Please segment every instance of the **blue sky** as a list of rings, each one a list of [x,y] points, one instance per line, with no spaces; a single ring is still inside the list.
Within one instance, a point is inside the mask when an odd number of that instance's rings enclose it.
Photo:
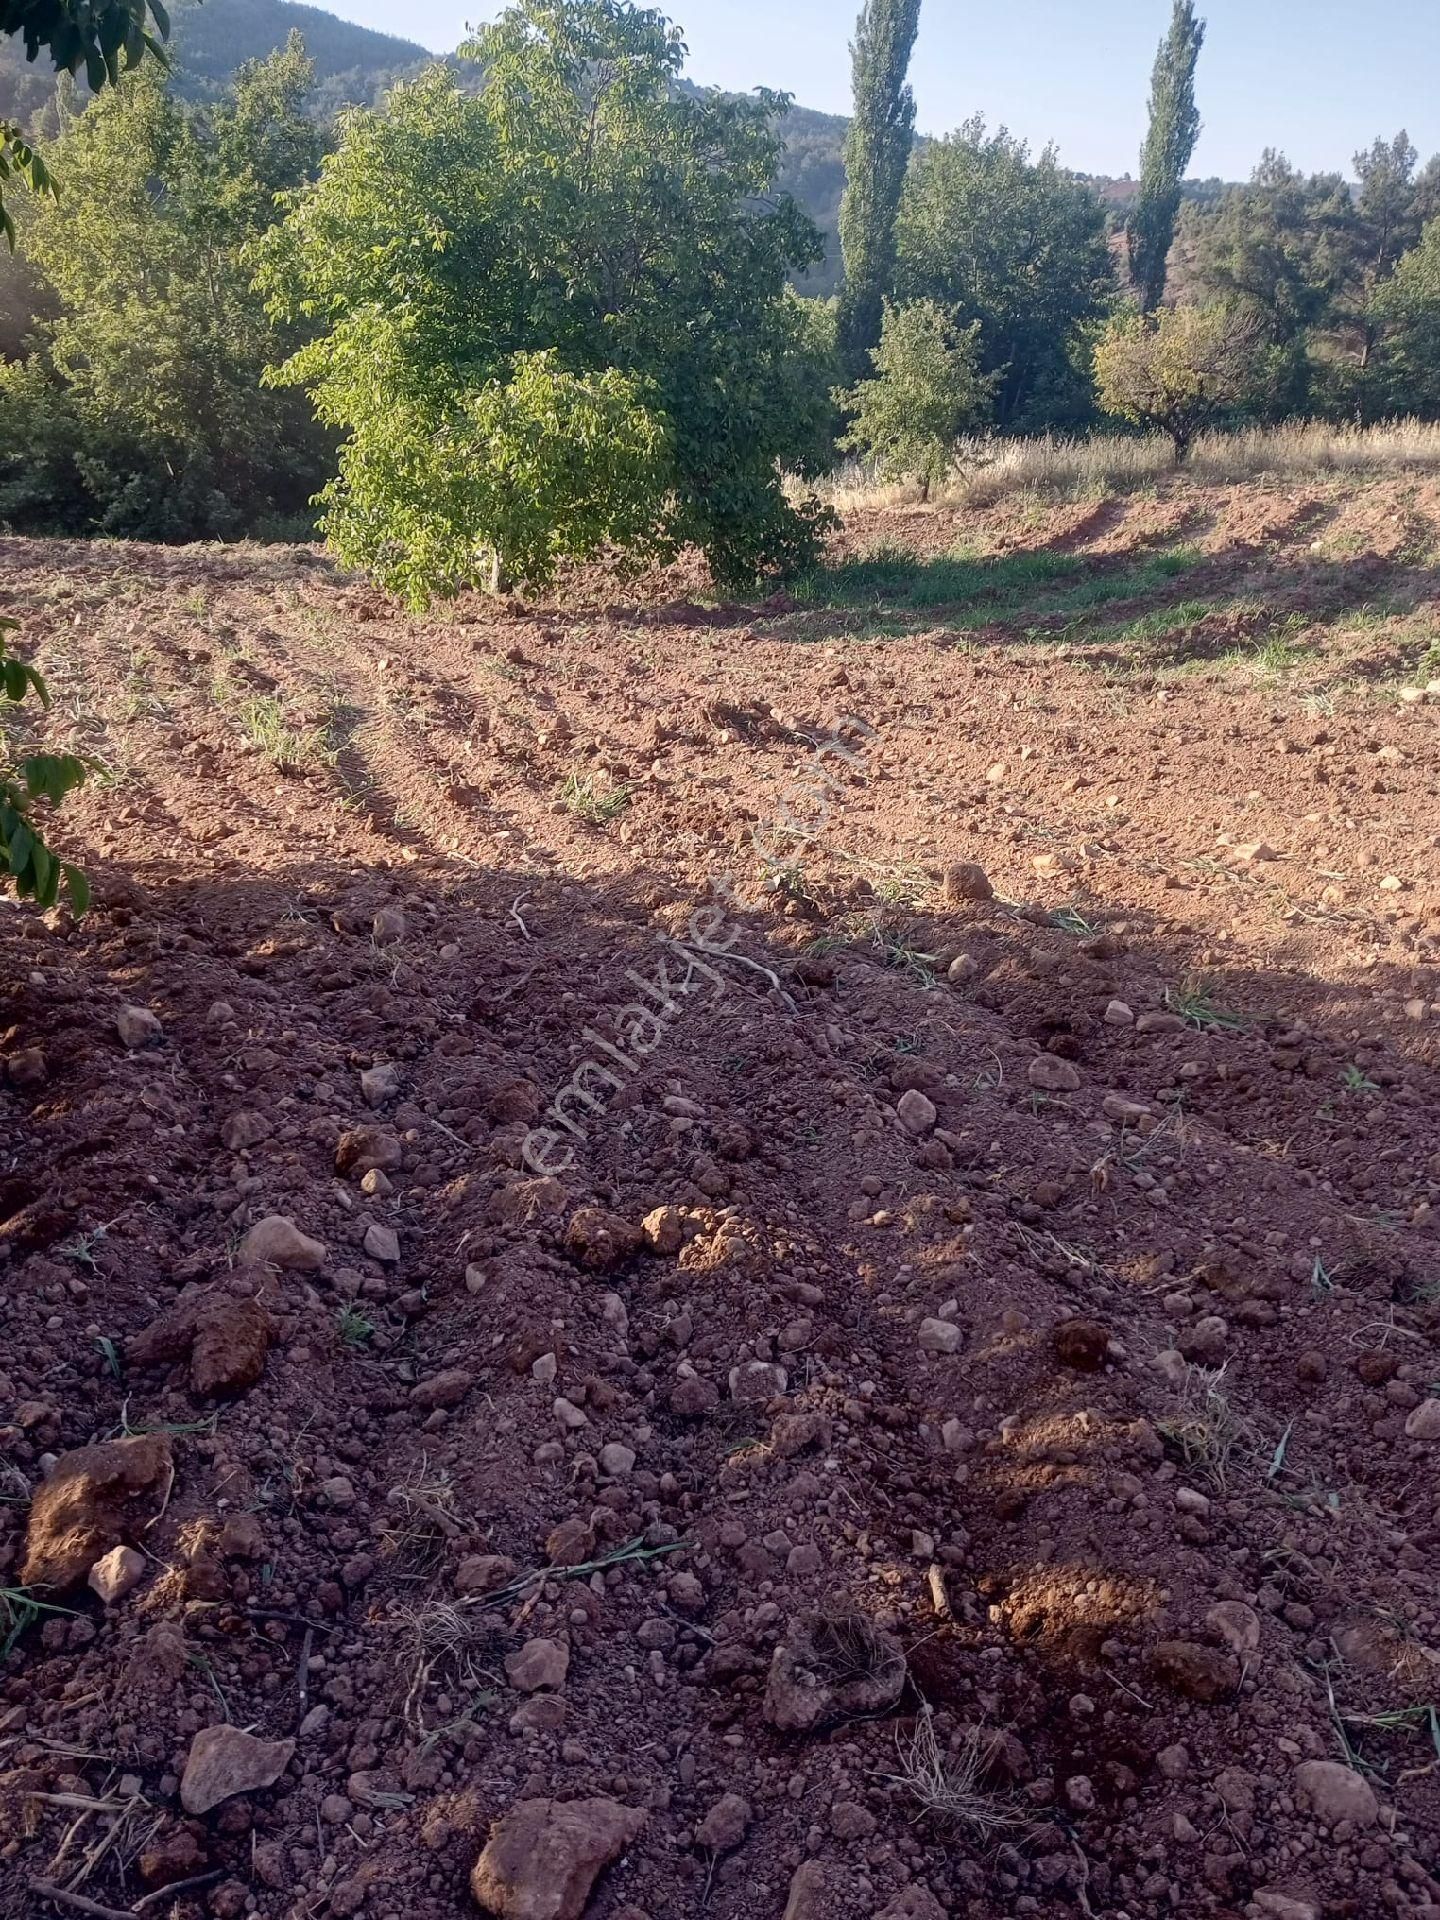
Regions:
[[[1279,146],[1303,169],[1345,169],[1355,148],[1406,127],[1425,159],[1440,148],[1440,9],[1435,0],[1200,0],[1210,27],[1197,83],[1205,128],[1192,171],[1243,179],[1267,144]],[[926,0],[912,75],[922,131],[942,134],[975,111],[1040,145],[1055,139],[1063,164],[1092,172],[1133,172],[1142,138],[1150,67],[1171,8],[1167,0]],[[789,91],[804,105],[838,113],[848,109],[848,42],[859,0],[656,0],[686,31],[692,80],[740,91],[762,83]],[[461,38],[466,21],[493,17],[502,1],[329,0],[343,16],[447,50]]]

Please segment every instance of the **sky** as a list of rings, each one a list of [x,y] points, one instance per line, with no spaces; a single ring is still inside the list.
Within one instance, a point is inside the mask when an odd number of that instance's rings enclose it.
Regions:
[[[1266,145],[1280,147],[1304,171],[1350,170],[1351,154],[1377,136],[1406,128],[1425,159],[1440,149],[1440,9],[1435,0],[1200,0],[1209,27],[1196,86],[1205,126],[1191,171],[1200,177],[1246,178]],[[1064,166],[1115,175],[1136,171],[1155,49],[1169,19],[1170,0],[924,0],[912,75],[921,132],[943,134],[977,111],[1039,147],[1054,140]],[[654,0],[681,25],[690,49],[689,78],[737,92],[762,84],[790,92],[801,105],[836,113],[849,111],[849,40],[859,0]],[[316,0],[346,18],[447,51],[463,38],[465,25],[494,17],[502,0]]]

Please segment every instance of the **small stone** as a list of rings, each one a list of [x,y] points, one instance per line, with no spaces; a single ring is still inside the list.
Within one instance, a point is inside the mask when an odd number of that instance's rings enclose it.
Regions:
[[[715,1853],[732,1851],[742,1843],[753,1816],[750,1804],[738,1794],[726,1793],[711,1807],[696,1829],[697,1844]]]
[[[1093,1783],[1088,1776],[1078,1775],[1068,1779],[1065,1784],[1065,1796],[1068,1803],[1075,1811],[1086,1812],[1093,1811],[1096,1804],[1096,1796]]]
[[[958,862],[945,867],[942,882],[942,899],[945,905],[953,906],[965,901],[984,902],[994,899],[994,888],[983,867],[976,863]]]
[[[242,1264],[267,1265],[285,1270],[314,1271],[325,1265],[327,1250],[323,1243],[304,1234],[289,1216],[270,1215],[262,1219],[249,1229],[241,1243],[239,1253]]]
[[[547,1799],[520,1800],[492,1825],[489,1838],[471,1874],[471,1890],[479,1906],[500,1920],[579,1920],[600,1872],[640,1835],[648,1815],[607,1798],[564,1802]]]
[[[397,1095],[400,1089],[400,1076],[397,1067],[390,1063],[381,1063],[364,1070],[360,1075],[360,1089],[366,1104],[373,1108],[378,1108]]]
[[[932,1317],[922,1319],[918,1332],[918,1344],[921,1351],[936,1354],[950,1355],[959,1351],[962,1343],[962,1329],[954,1322]]]
[[[117,1013],[115,1023],[117,1033],[127,1049],[135,1051],[159,1045],[164,1037],[162,1024],[154,1013],[145,1008],[128,1004],[122,1006]]]
[[[17,1087],[29,1089],[44,1085],[47,1079],[47,1065],[43,1050],[37,1046],[18,1050],[5,1057],[4,1064],[11,1083]]]
[[[1243,1658],[1259,1649],[1261,1638],[1261,1621],[1255,1609],[1245,1603],[1236,1601],[1221,1601],[1211,1607],[1205,1617],[1207,1627],[1223,1640],[1232,1653]]]
[[[901,1096],[896,1105],[897,1117],[906,1132],[914,1137],[923,1137],[934,1129],[937,1119],[937,1110],[933,1102],[922,1092],[916,1089],[910,1089]]]
[[[1149,1011],[1139,1015],[1136,1021],[1136,1032],[1142,1034],[1173,1034],[1186,1032],[1184,1017],[1173,1013],[1158,1011]]]
[[[1178,1695],[1206,1703],[1213,1703],[1233,1695],[1240,1684],[1240,1668],[1233,1656],[1214,1648],[1182,1640],[1158,1643],[1150,1652],[1149,1663],[1154,1676]]]
[[[1234,848],[1236,858],[1247,864],[1263,863],[1274,861],[1280,857],[1276,849],[1263,839],[1256,842],[1239,845]]]
[[[1135,1015],[1133,1009],[1126,1003],[1118,999],[1112,999],[1107,1005],[1103,1017],[1104,1023],[1118,1027],[1129,1027],[1135,1025]]]
[[[335,1166],[337,1173],[363,1176],[373,1170],[389,1172],[399,1169],[403,1162],[404,1152],[402,1142],[393,1132],[378,1126],[367,1126],[347,1130],[342,1134],[336,1147]]]
[[[221,1127],[221,1139],[226,1148],[233,1152],[244,1151],[265,1139],[273,1130],[271,1121],[264,1115],[253,1110],[240,1110],[229,1116]]]
[[[1423,1400],[1409,1414],[1405,1423],[1405,1432],[1407,1437],[1427,1442],[1440,1440],[1440,1398],[1430,1396]]]
[[[475,1377],[468,1369],[450,1367],[413,1385],[409,1396],[412,1404],[424,1410],[451,1409],[460,1405],[475,1383]]]
[[[644,1246],[653,1254],[665,1256],[678,1252],[683,1244],[683,1221],[679,1208],[672,1206],[661,1206],[646,1214],[640,1227]]]
[[[787,1369],[775,1362],[749,1361],[732,1368],[728,1380],[730,1399],[738,1404],[761,1405],[786,1392],[788,1384]]]
[[[455,1589],[459,1595],[484,1595],[506,1586],[516,1573],[516,1563],[507,1556],[495,1554],[469,1555],[460,1561],[455,1574]]]
[[[380,909],[375,915],[372,922],[372,938],[379,947],[393,944],[405,938],[406,922],[403,908],[391,905]]]
[[[144,1574],[145,1560],[141,1553],[127,1545],[119,1545],[94,1563],[87,1576],[88,1584],[105,1604],[113,1605],[134,1589]]]
[[[588,1424],[588,1419],[584,1412],[566,1397],[561,1396],[554,1398],[553,1407],[554,1415],[560,1426],[570,1431],[576,1431]]]
[[[1054,1331],[1053,1342],[1057,1357],[1062,1364],[1076,1371],[1093,1373],[1102,1370],[1108,1357],[1111,1336],[1108,1329],[1101,1323],[1081,1318],[1064,1321]]]
[[[978,962],[969,954],[961,953],[952,960],[947,970],[947,979],[958,986],[975,979],[979,972]]]
[[[1317,1900],[1307,1895],[1272,1889],[1262,1889],[1256,1892],[1247,1909],[1247,1920],[1320,1920],[1321,1909]]]
[[[555,1691],[562,1687],[566,1678],[570,1661],[570,1650],[565,1643],[551,1639],[533,1638],[505,1660],[505,1672],[510,1684],[520,1691],[530,1693],[544,1690]]]
[[[842,1800],[835,1803],[830,1810],[829,1821],[830,1831],[835,1838],[844,1841],[867,1838],[874,1833],[877,1824],[874,1815],[862,1803]]]
[[[362,1246],[366,1254],[384,1264],[397,1264],[401,1258],[398,1236],[394,1230],[377,1223],[371,1223],[366,1229]]]
[[[1297,1789],[1318,1819],[1331,1828],[1347,1821],[1361,1828],[1373,1825],[1379,1816],[1379,1805],[1375,1793],[1362,1775],[1341,1763],[1322,1760],[1309,1760],[1296,1767],[1294,1777]]]
[[[626,1478],[633,1471],[637,1456],[633,1449],[619,1442],[609,1442],[601,1449],[598,1462],[602,1473],[613,1479]]]
[[[824,1866],[819,1860],[807,1860],[798,1867],[791,1879],[782,1920],[827,1920],[834,1910]]]
[[[1106,1094],[1102,1103],[1102,1110],[1106,1118],[1122,1126],[1137,1127],[1144,1121],[1153,1118],[1152,1109],[1143,1103],[1131,1100],[1124,1096],[1112,1092]]]
[[[1077,1091],[1081,1085],[1081,1077],[1072,1063],[1048,1052],[1042,1052],[1030,1061],[1027,1070],[1027,1081],[1032,1088],[1054,1092]]]
[[[233,1796],[261,1790],[274,1784],[281,1776],[295,1751],[294,1739],[267,1741],[230,1724],[207,1727],[194,1736],[181,1780],[180,1796],[185,1812],[201,1816]]]
[[[927,1888],[913,1883],[899,1891],[877,1916],[875,1920],[949,1920],[946,1910]]]
[[[670,1411],[679,1418],[697,1420],[703,1418],[715,1409],[720,1399],[719,1391],[713,1383],[696,1374],[691,1373],[681,1377],[670,1391],[669,1402]]]

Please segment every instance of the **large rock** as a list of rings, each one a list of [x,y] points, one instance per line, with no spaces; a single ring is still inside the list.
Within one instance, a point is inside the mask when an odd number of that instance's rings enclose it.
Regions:
[[[327,1252],[323,1243],[304,1234],[289,1216],[270,1215],[250,1227],[241,1244],[239,1255],[243,1262],[302,1271],[318,1271],[325,1263]]]
[[[295,1750],[295,1740],[267,1741],[229,1724],[208,1727],[195,1734],[182,1776],[179,1796],[186,1812],[201,1816],[229,1798],[269,1787],[281,1777]]]
[[[838,1612],[806,1614],[793,1620],[772,1658],[764,1705],[764,1719],[782,1731],[811,1732],[844,1719],[877,1716],[893,1706],[903,1690],[907,1665],[900,1644],[859,1613]]]
[[[1311,1759],[1296,1766],[1294,1777],[1299,1794],[1315,1816],[1329,1827],[1349,1822],[1359,1827],[1371,1827],[1379,1817],[1379,1805],[1374,1791],[1360,1773],[1338,1762]]]
[[[22,1585],[62,1591],[82,1583],[95,1563],[140,1530],[160,1504],[172,1470],[168,1435],[141,1435],[82,1448],[62,1455],[48,1478],[37,1489],[30,1509],[21,1579]]]
[[[471,1891],[480,1906],[499,1920],[579,1920],[600,1872],[639,1836],[648,1815],[607,1798],[561,1802],[544,1798],[520,1801],[495,1823],[471,1876]]]

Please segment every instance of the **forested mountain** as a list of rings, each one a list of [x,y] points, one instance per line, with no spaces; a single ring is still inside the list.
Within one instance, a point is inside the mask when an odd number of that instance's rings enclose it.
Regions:
[[[347,22],[324,10],[286,0],[186,0],[175,12],[171,58],[179,91],[187,98],[202,98],[218,92],[242,62],[261,58],[283,46],[290,31],[299,30],[316,71],[313,107],[327,121],[345,104],[372,104],[390,84],[433,58],[421,45]],[[813,295],[834,293],[841,279],[838,216],[844,185],[844,144],[848,119],[795,105],[781,122],[787,154],[777,186],[792,195],[823,231],[827,259],[801,279],[802,290]],[[54,99],[55,81],[48,68],[26,64],[15,40],[0,41],[0,114],[47,131],[44,110]],[[1092,183],[1107,206],[1118,213],[1127,206],[1135,183],[1095,178]],[[1187,183],[1187,198],[1218,198],[1221,182]]]
[[[393,81],[433,58],[419,44],[355,25],[321,9],[284,0],[207,0],[201,5],[187,3],[175,8],[169,57],[181,95],[196,99],[219,91],[242,62],[262,58],[284,46],[290,32],[299,30],[316,71],[315,107],[326,118],[346,104],[370,104]],[[33,126],[55,95],[55,77],[47,65],[26,63],[18,38],[0,40],[0,114]]]

